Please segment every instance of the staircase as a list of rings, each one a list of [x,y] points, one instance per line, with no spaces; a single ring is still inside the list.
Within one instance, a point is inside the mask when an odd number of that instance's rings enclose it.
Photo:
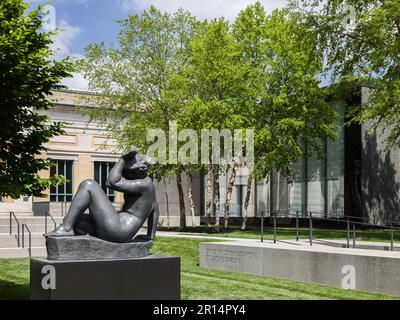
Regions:
[[[25,248],[22,248],[22,225],[26,224],[31,233],[31,256],[39,256],[43,257],[47,255],[46,251],[44,234],[46,227],[45,216],[33,216],[31,212],[19,212],[15,214],[16,219],[12,217],[12,234],[10,234],[10,214],[0,214],[0,258],[10,258],[29,257],[29,234],[25,228],[24,233],[24,240]],[[54,229],[54,223],[51,217],[47,217],[47,231],[50,231]],[[62,221],[62,217],[58,215],[53,217],[58,226]],[[19,244],[18,241],[18,232],[16,218],[20,225],[19,236]]]

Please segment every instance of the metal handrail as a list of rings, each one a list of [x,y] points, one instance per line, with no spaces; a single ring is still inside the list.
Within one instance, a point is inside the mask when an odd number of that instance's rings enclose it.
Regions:
[[[20,246],[20,223],[14,212],[10,211],[9,225],[10,231],[10,235],[12,235],[12,220],[14,219],[17,224],[17,244],[19,248]]]
[[[264,234],[264,223],[265,213],[269,213],[268,217],[273,219],[273,242],[276,243],[277,216],[280,216],[286,218],[292,218],[292,217],[296,219],[296,241],[299,241],[299,219],[309,219],[309,242],[311,246],[313,242],[313,220],[333,221],[346,223],[347,235],[347,243],[346,247],[349,248],[350,246],[350,224],[352,224],[352,236],[353,248],[357,247],[356,246],[356,225],[373,227],[377,227],[390,230],[390,247],[392,252],[394,249],[394,230],[400,230],[400,226],[394,226],[392,221],[389,225],[380,225],[374,224],[369,222],[370,219],[362,217],[346,216],[339,218],[329,218],[325,216],[314,216],[315,212],[307,211],[302,211],[303,216],[299,216],[299,211],[296,211],[296,215],[287,214],[283,214],[279,215],[279,211],[275,211],[263,210],[261,213],[262,217],[261,222],[261,242],[263,242]],[[367,222],[355,221],[349,218],[359,218],[359,220],[367,220]]]
[[[333,218],[333,217],[330,218],[325,216],[323,217],[316,215],[315,216],[315,212],[308,211],[306,212],[301,212],[307,216],[298,216],[299,219],[309,219],[309,215],[312,214],[314,220],[315,219],[338,222],[343,222],[347,221],[347,218],[351,223],[355,223],[355,224],[367,226],[388,229],[392,227],[396,229],[400,229],[400,225],[398,226],[394,226],[393,223],[385,224],[383,225],[379,224],[375,224],[367,222],[361,222],[348,219],[353,217],[354,216],[344,216],[339,218],[337,217]],[[276,217],[291,218],[296,218],[296,214],[284,215],[280,215],[273,211],[272,214],[270,213],[269,217],[278,216]],[[395,223],[400,224],[400,221]],[[385,222],[389,221],[390,222],[389,220],[385,220]],[[268,211],[263,211],[266,212],[270,212]],[[367,218],[362,218],[365,219],[369,219]]]
[[[28,246],[29,257],[31,257],[31,232],[30,230],[26,224],[22,224],[22,248],[25,248],[25,243],[24,230],[26,229],[29,235],[29,248]]]
[[[47,233],[48,225],[47,221],[48,217],[50,217],[54,224],[54,229],[58,228],[57,227],[57,223],[51,214],[47,211],[45,213],[45,233]]]

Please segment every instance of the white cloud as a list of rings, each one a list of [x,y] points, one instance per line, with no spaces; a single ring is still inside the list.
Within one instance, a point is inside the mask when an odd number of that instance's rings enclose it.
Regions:
[[[71,46],[74,40],[82,33],[82,29],[79,27],[70,25],[66,20],[60,20],[57,26],[58,32],[54,37],[54,42],[51,47],[55,52],[53,59],[61,59],[67,56],[78,59],[84,58],[84,56],[80,54],[74,53],[71,50]],[[63,79],[61,83],[66,86],[70,89],[79,90],[88,90],[88,81],[84,78],[82,74],[78,73],[73,73],[72,77]]]
[[[88,89],[88,80],[85,79],[82,74],[78,73],[72,73],[73,77],[69,78],[64,78],[61,83],[66,86],[70,89],[77,90],[82,90],[87,91]]]
[[[58,32],[53,39],[54,41],[51,47],[51,49],[55,51],[54,59],[59,59],[72,54],[70,47],[74,39],[81,33],[81,29],[77,26],[71,26],[68,22],[64,20],[60,20],[60,21],[57,25]]]
[[[181,7],[189,11],[194,15],[200,18],[205,18],[209,19],[216,18],[223,16],[232,21],[240,11],[249,5],[256,2],[256,0],[196,0],[120,0],[116,0],[126,12],[141,11],[146,9],[153,5],[162,11],[174,12]],[[274,8],[282,8],[287,4],[287,0],[261,0],[260,2],[263,4],[267,12],[271,12]]]

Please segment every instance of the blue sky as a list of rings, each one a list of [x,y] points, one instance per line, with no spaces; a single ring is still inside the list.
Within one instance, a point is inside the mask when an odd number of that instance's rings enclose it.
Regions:
[[[107,43],[116,42],[116,38],[120,28],[117,20],[124,19],[130,14],[136,14],[146,9],[152,4],[163,11],[174,12],[181,7],[191,12],[198,17],[211,19],[217,17],[223,16],[228,19],[233,20],[237,13],[248,5],[255,2],[255,0],[146,0],[25,0],[34,8],[41,4],[47,4],[52,5],[55,9],[55,19],[56,25],[60,30],[55,39],[54,48],[57,52],[55,58],[61,58],[68,55],[80,57],[84,54],[84,48],[89,44],[103,41]],[[87,81],[79,74],[75,74],[73,78],[63,80],[64,84],[72,89],[85,90],[87,87]],[[281,8],[286,4],[287,0],[260,0],[263,4],[268,12],[275,8]]]

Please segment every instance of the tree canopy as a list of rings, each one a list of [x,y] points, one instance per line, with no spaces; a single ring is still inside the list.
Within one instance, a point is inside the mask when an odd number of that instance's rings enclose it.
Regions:
[[[315,34],[306,24],[302,22],[298,14],[292,14],[285,9],[275,10],[268,16],[265,12],[260,2],[248,7],[240,13],[235,21],[233,29],[236,38],[241,47],[241,63],[247,66],[247,73],[244,79],[248,86],[245,108],[248,115],[249,125],[255,128],[255,162],[254,173],[259,179],[269,175],[273,168],[290,174],[293,170],[293,164],[301,155],[314,150],[320,153],[321,149],[321,139],[329,138],[333,139],[336,135],[335,131],[337,114],[327,102],[325,92],[320,86],[319,76],[322,71],[322,57],[319,53]]]
[[[69,76],[73,69],[70,60],[57,61],[51,60],[52,52],[50,48],[53,33],[41,31],[43,13],[40,7],[27,13],[26,12],[28,5],[21,0],[1,0],[0,5],[0,117],[3,123],[0,127],[0,195],[16,198],[22,195],[40,196],[44,190],[60,181],[60,177],[42,178],[37,173],[41,170],[48,169],[50,164],[49,160],[37,158],[44,149],[43,144],[49,141],[51,137],[62,132],[61,123],[52,123],[47,116],[38,114],[37,110],[47,110],[52,104],[48,98],[52,90],[62,88],[60,84],[61,79]]]
[[[87,111],[93,118],[107,124],[124,148],[135,143],[143,153],[153,142],[146,139],[147,129],[159,129],[165,133],[170,131],[170,122],[174,121],[179,129],[194,129],[200,138],[202,129],[255,129],[255,165],[252,173],[258,178],[268,177],[274,169],[291,174],[294,162],[304,153],[313,150],[321,151],[321,139],[336,137],[336,113],[326,100],[325,92],[319,85],[319,75],[322,71],[323,58],[318,49],[316,36],[312,29],[300,19],[300,15],[291,13],[287,9],[274,11],[268,16],[262,5],[258,2],[241,11],[233,24],[223,18],[200,22],[182,9],[173,14],[164,13],[153,7],[137,15],[130,16],[121,22],[121,31],[118,38],[118,46],[101,43],[90,45],[87,49],[83,70],[91,88],[101,93],[96,102],[99,107]],[[176,172],[179,192],[180,172],[206,171],[204,166],[169,162],[170,158],[167,153],[166,163],[156,167],[155,176],[164,177]],[[233,184],[235,176],[231,175],[230,180]],[[208,171],[216,169],[209,165]]]
[[[396,0],[334,0],[323,2],[312,0],[291,0],[290,4],[291,10],[301,16],[305,23],[313,29],[318,38],[318,48],[326,57],[325,73],[331,76],[333,85],[344,86],[366,86],[372,89],[366,105],[355,114],[353,120],[361,122],[368,120],[373,121],[372,129],[380,128],[388,131],[387,147],[399,146],[400,138],[400,1]]]

